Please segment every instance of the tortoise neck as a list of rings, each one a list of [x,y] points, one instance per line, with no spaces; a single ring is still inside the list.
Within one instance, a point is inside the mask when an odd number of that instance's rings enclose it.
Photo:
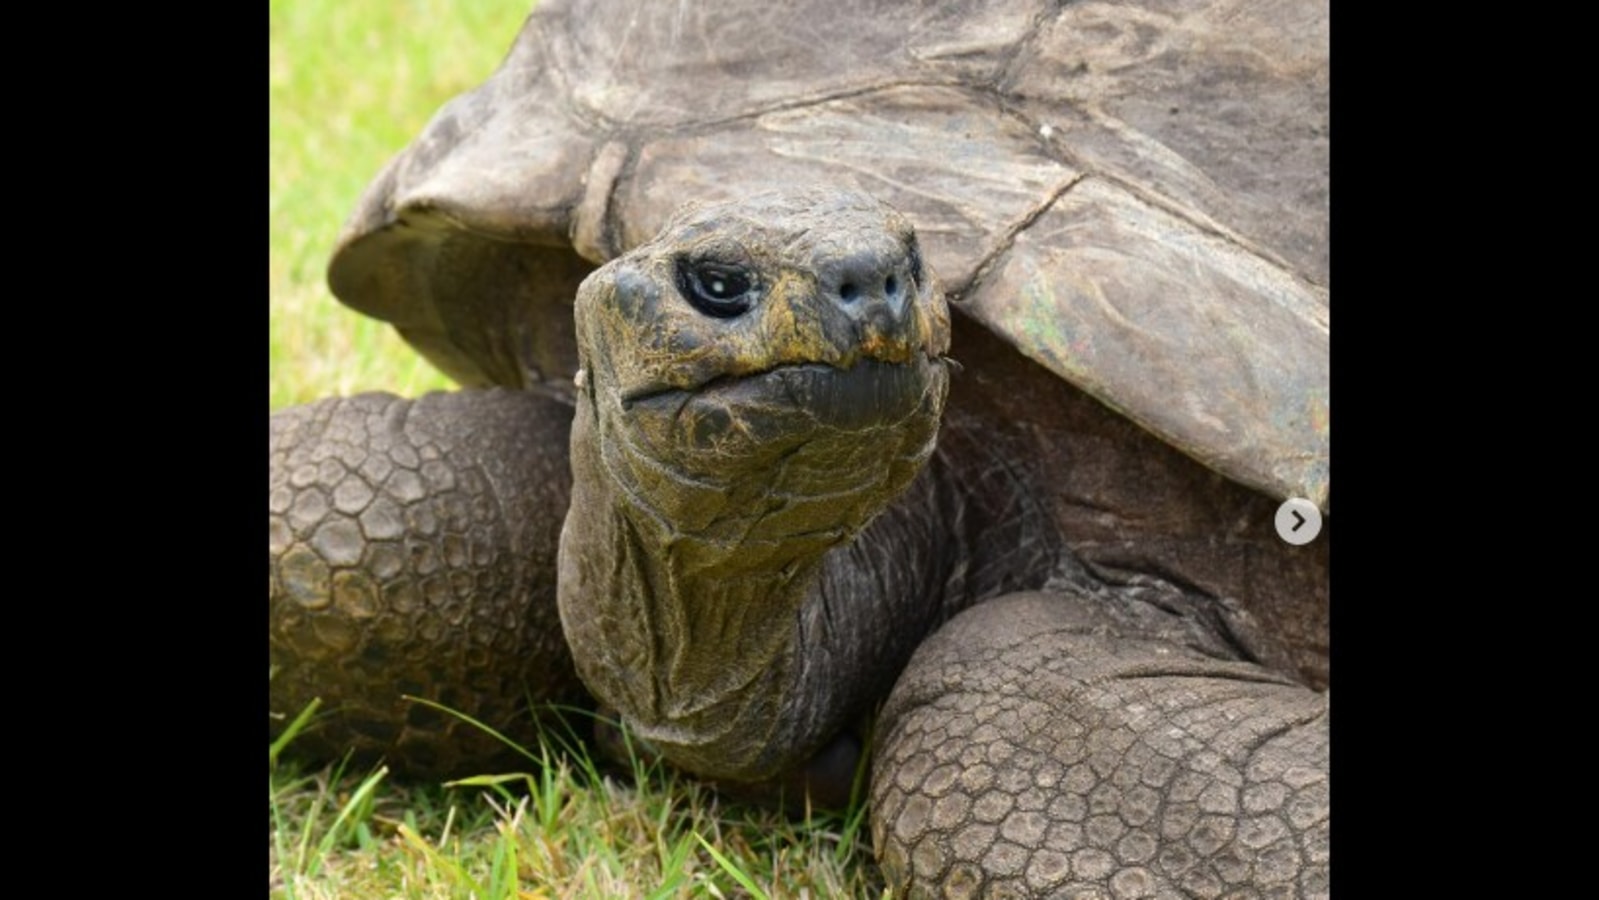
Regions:
[[[846,521],[799,534],[768,535],[758,529],[744,529],[759,536],[729,541],[686,530],[680,515],[664,515],[651,498],[629,487],[630,477],[618,476],[625,439],[601,434],[591,404],[582,403],[574,420],[572,441],[573,493],[560,550],[559,598],[563,625],[581,677],[598,699],[620,711],[630,728],[677,765],[703,775],[748,781],[771,777],[806,756],[838,728],[840,714],[806,685],[828,668],[809,644],[815,628],[806,624],[810,599],[821,581],[846,582],[852,579],[819,578],[830,550],[851,540],[858,525]],[[714,536],[729,516],[727,490],[712,496],[673,500],[681,508],[725,510],[709,519]]]

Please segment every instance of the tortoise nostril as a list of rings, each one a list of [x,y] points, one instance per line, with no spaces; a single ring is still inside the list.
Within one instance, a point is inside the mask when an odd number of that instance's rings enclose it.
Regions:
[[[896,277],[891,273],[886,279],[884,283],[884,290],[886,295],[891,296],[897,293],[898,285]]]
[[[839,292],[842,299],[847,302],[851,302],[855,300],[859,293],[858,287],[852,282],[845,282],[840,287]]]

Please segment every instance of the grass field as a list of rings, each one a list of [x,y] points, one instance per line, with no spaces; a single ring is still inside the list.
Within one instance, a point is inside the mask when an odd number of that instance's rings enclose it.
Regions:
[[[270,783],[270,892],[274,898],[468,898],[524,900],[535,898],[809,897],[814,898],[884,896],[863,841],[861,812],[791,821],[765,811],[724,803],[703,787],[668,771],[635,763],[631,773],[605,774],[581,751],[565,751],[573,742],[557,734],[531,754],[526,772],[475,776],[449,786],[386,783],[384,770],[348,774],[337,766],[308,770],[273,755]]]
[[[723,802],[690,781],[637,766],[632,774],[603,775],[584,755],[562,752],[563,735],[553,735],[545,747],[531,748],[527,773],[475,779],[458,786],[394,784],[383,772],[301,767],[274,745],[271,753],[269,880],[273,898],[496,898],[739,896],[768,897],[854,897],[882,895],[857,815],[796,822]],[[383,325],[346,310],[333,299],[322,281],[329,252],[364,186],[448,98],[482,81],[497,65],[528,10],[525,0],[486,0],[465,4],[432,0],[275,0],[270,4],[270,405],[272,410],[326,396],[380,388],[409,396],[452,386]]]

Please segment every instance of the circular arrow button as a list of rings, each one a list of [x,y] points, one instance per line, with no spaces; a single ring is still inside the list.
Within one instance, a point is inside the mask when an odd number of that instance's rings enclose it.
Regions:
[[[1306,545],[1319,534],[1322,524],[1322,518],[1319,510],[1310,500],[1294,497],[1282,502],[1275,515],[1275,526],[1278,534],[1285,542],[1295,545]]]

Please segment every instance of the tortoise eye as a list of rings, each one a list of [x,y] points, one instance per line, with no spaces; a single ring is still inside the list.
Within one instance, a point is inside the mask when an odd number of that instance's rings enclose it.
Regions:
[[[677,278],[679,290],[698,311],[715,318],[732,318],[749,310],[754,305],[756,282],[755,275],[739,266],[716,262],[679,260],[677,266]]]

